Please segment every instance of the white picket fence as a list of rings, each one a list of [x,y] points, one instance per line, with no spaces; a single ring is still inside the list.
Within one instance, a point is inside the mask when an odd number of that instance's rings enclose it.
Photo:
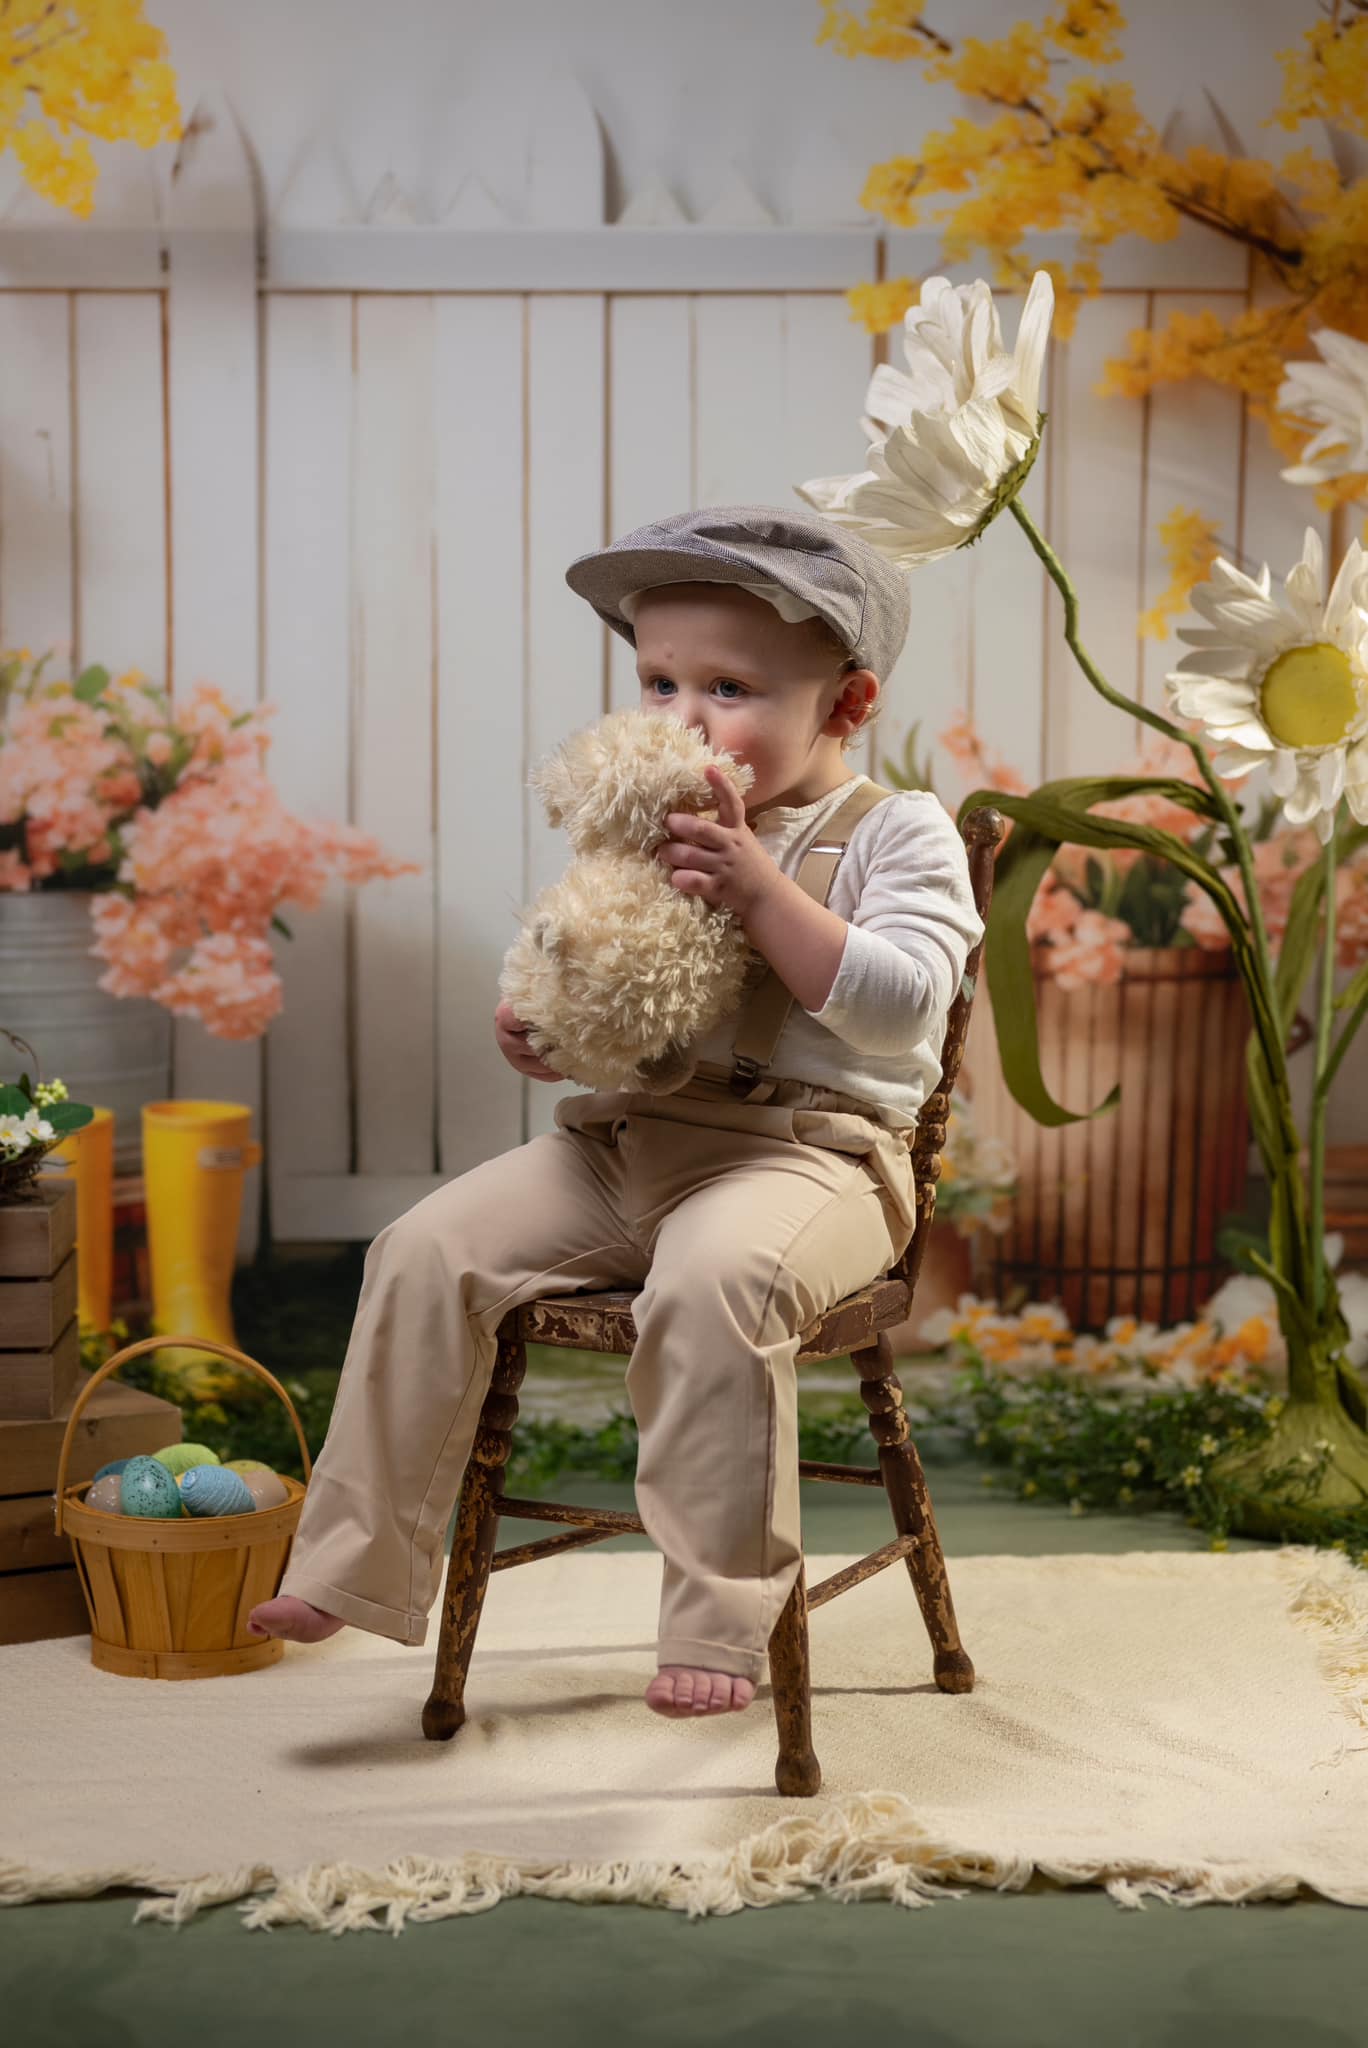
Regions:
[[[795,481],[860,465],[864,384],[880,351],[850,318],[842,292],[852,282],[937,268],[935,240],[854,225],[776,226],[741,188],[706,222],[686,223],[658,189],[605,225],[601,134],[583,95],[567,81],[532,130],[526,221],[507,222],[471,174],[438,224],[415,225],[405,194],[386,179],[356,221],[331,156],[309,156],[269,223],[260,220],[246,148],[222,99],[196,110],[163,204],[147,176],[77,230],[15,188],[0,192],[0,646],[69,644],[75,661],[138,666],[180,688],[210,678],[237,701],[278,705],[271,771],[291,808],[371,830],[424,872],[330,897],[276,944],[287,1000],[264,1045],[223,1045],[189,1022],[175,1028],[175,1092],[251,1103],[266,1145],[271,1231],[280,1240],[364,1238],[450,1177],[550,1126],[561,1088],[521,1081],[496,1052],[490,1023],[515,910],[561,869],[566,852],[524,787],[527,767],[574,727],[636,698],[630,652],[564,584],[568,561],[643,520],[708,501],[791,501]],[[1071,342],[1051,349],[1046,444],[1026,497],[1082,587],[1085,641],[1112,677],[1156,705],[1178,646],[1137,640],[1136,615],[1167,582],[1154,526],[1175,501],[1204,507],[1242,556],[1289,565],[1313,506],[1278,481],[1264,435],[1233,400],[1183,386],[1135,404],[1094,394],[1102,365],[1134,327],[1249,292],[1239,252],[1190,238],[1117,251]],[[967,709],[993,749],[1028,777],[1121,769],[1137,736],[1082,681],[1059,637],[1060,610],[1020,533],[1005,519],[975,548],[915,576],[912,632],[861,766],[878,775],[917,723],[919,758],[952,715]],[[934,744],[937,789],[953,811],[962,785]],[[251,1178],[239,1251],[255,1246],[258,1204]]]

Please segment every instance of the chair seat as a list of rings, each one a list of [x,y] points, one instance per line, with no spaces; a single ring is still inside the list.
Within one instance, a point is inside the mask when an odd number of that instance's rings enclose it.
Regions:
[[[525,1342],[569,1347],[628,1356],[637,1342],[632,1308],[638,1289],[550,1294],[524,1304],[517,1310],[517,1336]],[[904,1280],[886,1276],[845,1297],[803,1332],[797,1359],[800,1364],[840,1356],[869,1345],[878,1333],[907,1319],[912,1295]]]

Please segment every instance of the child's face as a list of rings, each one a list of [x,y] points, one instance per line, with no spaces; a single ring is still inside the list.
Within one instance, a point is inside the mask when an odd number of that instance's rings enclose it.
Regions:
[[[746,800],[748,815],[769,804],[813,801],[845,779],[840,738],[856,728],[879,689],[871,670],[841,674],[841,660],[811,621],[788,623],[763,599],[734,585],[683,584],[657,587],[641,594],[635,612],[636,654],[642,709],[676,717],[699,732],[713,751],[726,750],[752,767],[756,778]]]

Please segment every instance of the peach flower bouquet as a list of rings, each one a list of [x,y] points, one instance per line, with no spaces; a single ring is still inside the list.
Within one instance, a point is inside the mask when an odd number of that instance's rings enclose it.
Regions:
[[[1046,870],[1027,918],[1026,933],[1042,970],[1067,990],[1119,982],[1126,949],[1194,945],[1213,951],[1229,949],[1230,933],[1207,894],[1170,863],[1128,848],[1093,850],[1065,842]],[[1304,872],[1323,859],[1323,848],[1313,828],[1279,826],[1283,801],[1269,791],[1248,823],[1255,880],[1272,953],[1280,952],[1295,886]],[[1341,860],[1336,873],[1335,955],[1337,968],[1355,970],[1368,958],[1368,846]],[[1151,826],[1181,839],[1209,859],[1218,828],[1162,795],[1141,794],[1093,806],[1095,813]],[[961,715],[940,732],[939,741],[963,775],[965,789],[995,787],[1009,794],[1029,794],[1029,783],[1010,765],[989,755],[970,718]],[[1189,749],[1152,734],[1139,754],[1137,772],[1202,785]],[[904,787],[932,787],[930,769],[915,764],[916,726],[908,733],[903,771],[885,759],[885,773]],[[1243,878],[1237,862],[1213,862],[1247,914]],[[1233,794],[1238,784],[1223,777]]]
[[[177,702],[136,670],[112,678],[104,667],[90,666],[73,680],[45,680],[50,654],[35,662],[23,651],[0,657],[0,891],[82,890],[91,892],[92,954],[108,963],[98,985],[112,995],[150,997],[178,1015],[197,1017],[212,1036],[236,1041],[257,1038],[283,1006],[269,938],[271,928],[291,936],[278,912],[285,902],[314,908],[334,874],[350,885],[422,871],[385,853],[376,839],[349,826],[303,820],[287,812],[265,771],[271,704],[238,712],[212,684],[199,683]]]

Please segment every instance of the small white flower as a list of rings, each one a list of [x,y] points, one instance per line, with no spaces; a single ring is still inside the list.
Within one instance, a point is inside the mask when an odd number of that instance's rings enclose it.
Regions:
[[[959,287],[938,276],[924,281],[919,302],[904,317],[903,348],[907,371],[880,364],[870,381],[862,426],[870,443],[865,472],[810,480],[795,487],[800,498],[895,561],[908,567],[938,559],[977,537],[1021,488],[1039,445],[1038,391],[1053,310],[1053,289],[1048,273],[1039,270],[1032,280],[1012,353],[1006,351],[990,287],[981,279]]]
[[[1368,823],[1368,560],[1357,541],[1350,544],[1328,596],[1323,598],[1323,554],[1318,534],[1307,527],[1302,557],[1285,578],[1286,603],[1272,595],[1269,567],[1252,579],[1218,556],[1209,581],[1195,588],[1190,601],[1209,626],[1179,629],[1178,637],[1193,649],[1165,679],[1168,698],[1178,715],[1199,721],[1220,750],[1211,757],[1216,774],[1237,778],[1263,765],[1289,825],[1311,825],[1325,845],[1342,793],[1358,823]]]
[[[13,1146],[18,1153],[27,1149],[31,1142],[31,1134],[24,1120],[12,1114],[0,1115],[0,1143],[8,1147]]]
[[[56,1136],[53,1125],[41,1116],[40,1111],[36,1108],[28,1111],[23,1120],[24,1127],[30,1135],[31,1141],[35,1143],[46,1143]]]
[[[1314,422],[1322,429],[1305,446],[1300,463],[1282,471],[1283,480],[1300,484],[1322,483],[1348,473],[1368,471],[1368,343],[1326,327],[1311,337],[1323,360],[1289,362],[1276,401],[1278,412]]]

